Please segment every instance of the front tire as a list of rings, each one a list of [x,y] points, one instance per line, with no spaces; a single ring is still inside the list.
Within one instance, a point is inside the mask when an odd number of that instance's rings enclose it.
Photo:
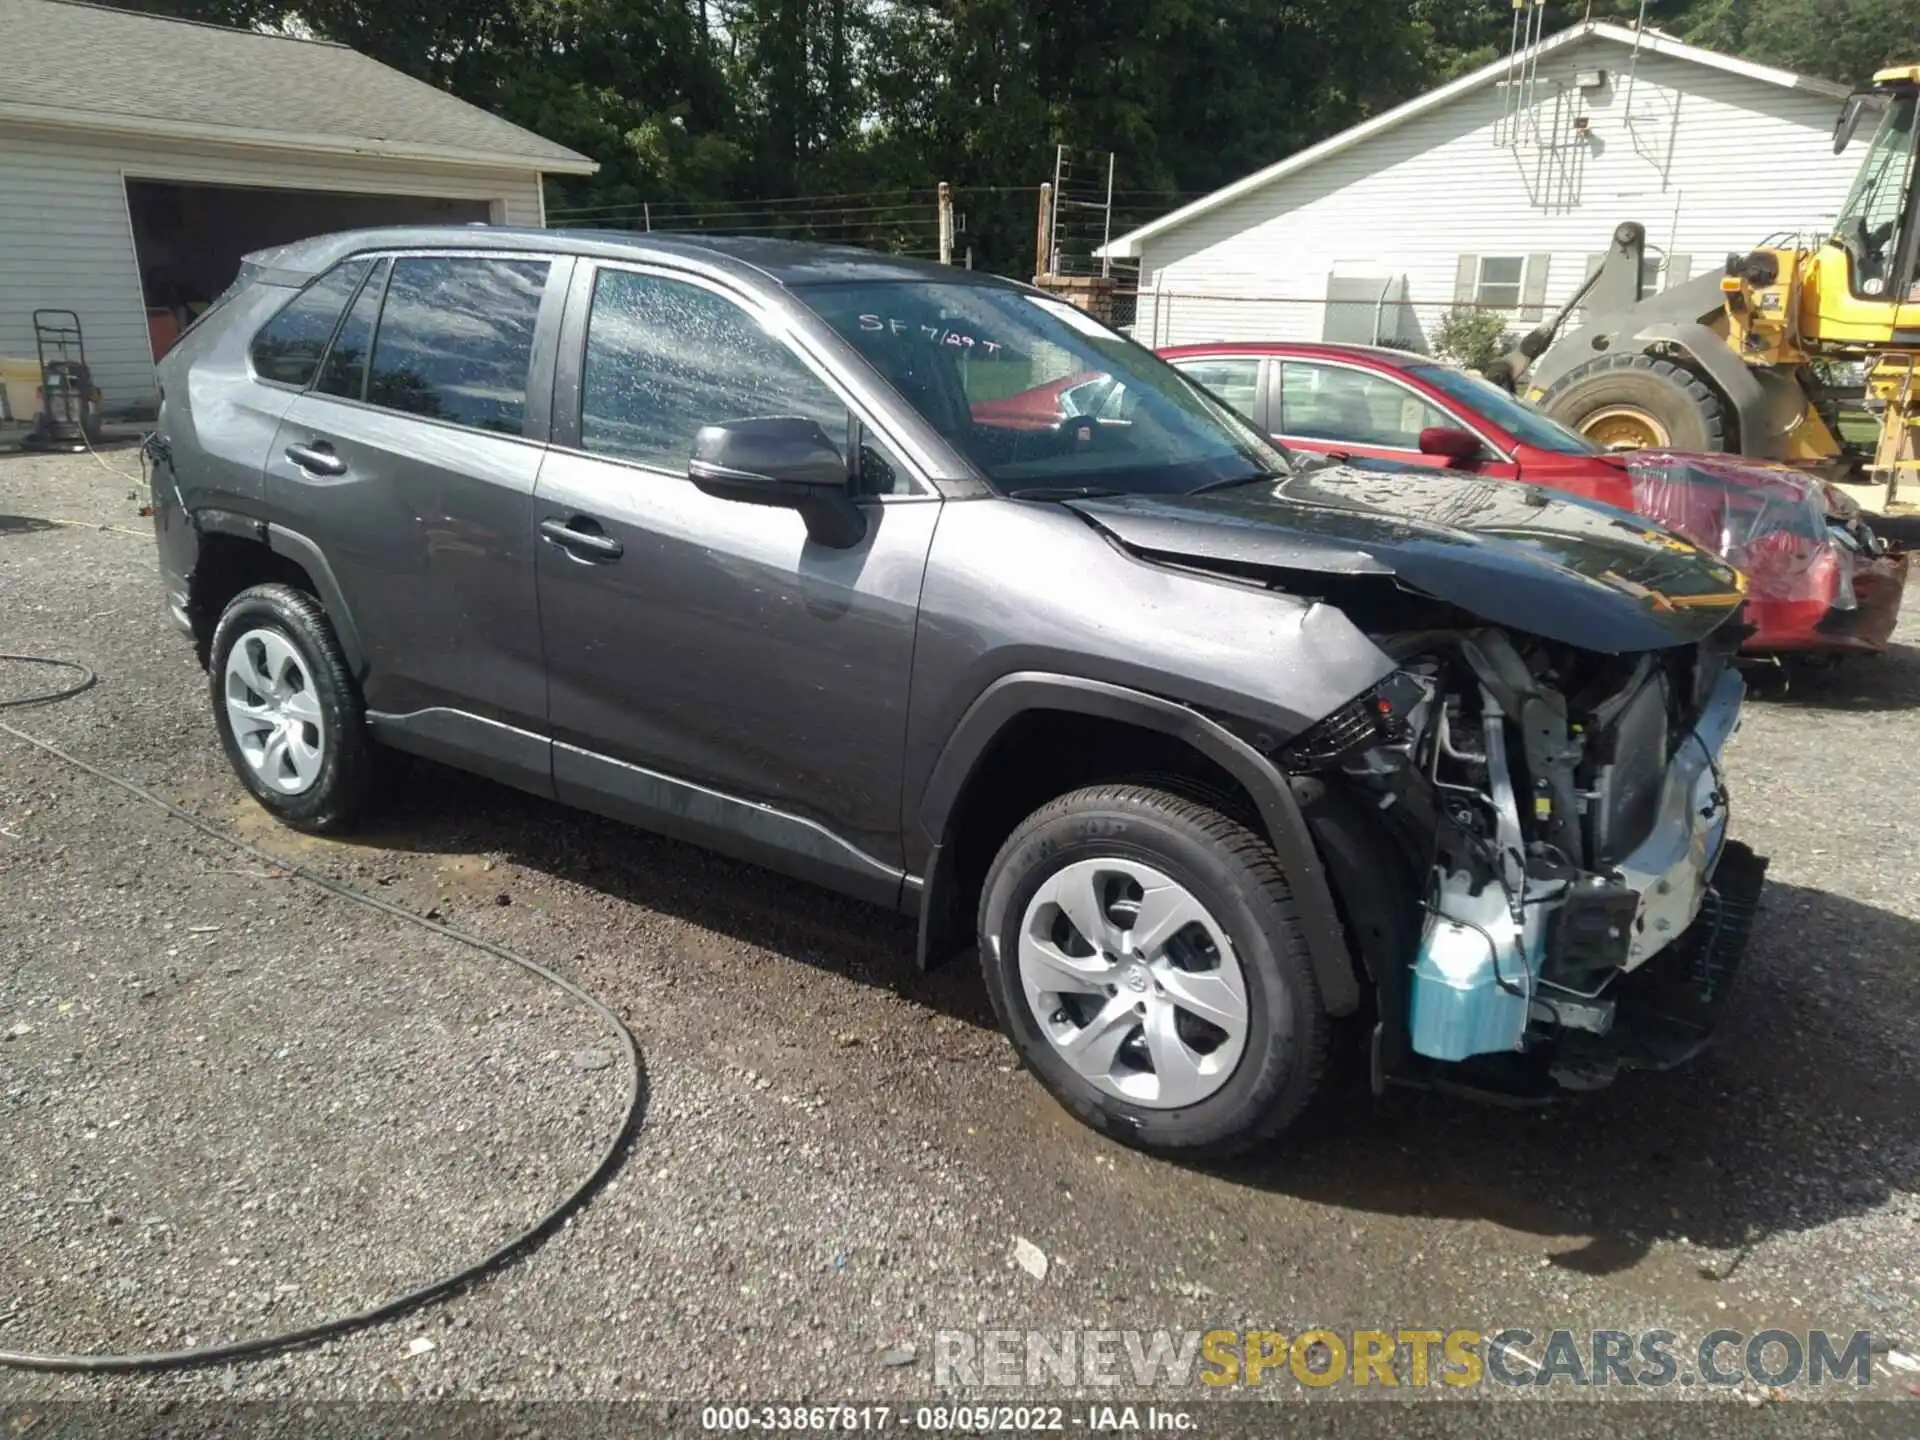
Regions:
[[[324,610],[312,596],[284,584],[262,584],[241,592],[228,604],[215,629],[210,648],[211,697],[223,747],[237,775],[261,805],[290,827],[314,833],[345,828],[363,809],[372,782],[373,750],[359,693]]]
[[[1077,1119],[1123,1143],[1159,1154],[1199,1160],[1229,1155],[1278,1136],[1305,1111],[1321,1086],[1330,1029],[1287,883],[1269,846],[1243,824],[1192,800],[1140,785],[1108,785],[1072,792],[1035,812],[1009,836],[987,874],[980,911],[980,952],[989,994],[1003,1029],[1030,1070]]]

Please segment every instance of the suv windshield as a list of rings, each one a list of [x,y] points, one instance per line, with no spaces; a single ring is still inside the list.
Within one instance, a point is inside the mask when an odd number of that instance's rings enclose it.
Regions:
[[[1453,367],[1433,364],[1416,364],[1405,367],[1408,374],[1458,401],[1461,405],[1493,422],[1526,444],[1562,454],[1593,455],[1604,453],[1603,447],[1524,404],[1511,394],[1481,377]]]
[[[809,286],[799,290],[802,300],[859,351],[928,422],[1000,489],[1014,495],[1051,492],[1180,493],[1288,472],[1286,453],[1155,355],[1062,301],[1024,291],[969,282],[886,281]]]

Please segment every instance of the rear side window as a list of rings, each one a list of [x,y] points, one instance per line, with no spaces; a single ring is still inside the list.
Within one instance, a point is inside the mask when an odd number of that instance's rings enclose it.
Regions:
[[[382,305],[367,384],[367,400],[382,407],[497,433],[520,434],[522,429],[535,326],[549,266],[547,262],[466,257],[405,257],[394,260]]]
[[[387,261],[381,261],[354,299],[327,352],[316,387],[321,393],[355,399],[363,398],[365,391],[365,378],[386,279]]]
[[[310,283],[256,335],[252,348],[252,361],[256,374],[269,381],[304,388],[311,380],[344,309],[370,267],[366,260],[345,261]]]

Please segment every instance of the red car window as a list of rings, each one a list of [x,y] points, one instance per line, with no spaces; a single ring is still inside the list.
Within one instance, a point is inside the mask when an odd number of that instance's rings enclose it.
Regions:
[[[1366,446],[1417,451],[1421,429],[1438,426],[1454,426],[1457,422],[1409,388],[1388,377],[1345,366],[1325,365],[1288,359],[1282,366],[1280,434]]]
[[[1252,357],[1195,357],[1174,362],[1178,369],[1240,413],[1250,417],[1254,415],[1257,402],[1260,359]]]

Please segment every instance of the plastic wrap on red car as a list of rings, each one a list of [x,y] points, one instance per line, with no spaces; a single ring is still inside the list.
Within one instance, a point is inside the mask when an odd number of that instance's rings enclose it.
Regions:
[[[1817,479],[1789,467],[1731,457],[1646,451],[1625,456],[1635,512],[1722,556],[1748,575],[1747,622],[1757,628],[1751,644],[1761,647],[1811,633],[1834,608],[1851,609],[1851,566],[1829,534],[1826,491]]]

